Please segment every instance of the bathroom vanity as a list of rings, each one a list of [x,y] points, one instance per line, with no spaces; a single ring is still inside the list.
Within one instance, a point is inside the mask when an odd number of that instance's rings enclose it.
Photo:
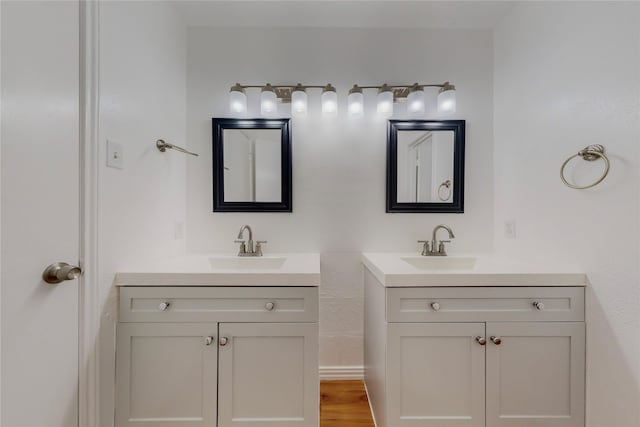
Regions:
[[[318,287],[320,282],[319,257],[316,253],[248,258],[225,256],[191,256],[120,272],[115,279],[120,291],[119,300],[120,312],[117,333],[116,368],[116,426],[211,427],[285,426],[298,427],[318,427],[319,417],[318,341]]]
[[[584,427],[585,399],[585,337],[584,298],[585,274],[550,269],[508,265],[495,260],[476,257],[423,257],[413,254],[362,254],[365,271],[365,379],[367,391],[377,427],[521,427],[528,426]]]

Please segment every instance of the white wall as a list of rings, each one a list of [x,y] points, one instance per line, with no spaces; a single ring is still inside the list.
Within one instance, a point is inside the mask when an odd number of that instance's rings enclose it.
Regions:
[[[495,105],[495,239],[497,251],[516,258],[547,257],[578,262],[592,281],[587,291],[587,418],[589,427],[631,427],[640,425],[639,402],[640,367],[639,336],[640,324],[639,223],[638,146],[640,139],[640,4],[590,3],[559,3],[518,4],[503,20],[494,33],[495,57],[494,99]],[[585,191],[570,190],[559,179],[559,167],[565,159],[593,142],[605,145],[612,162],[610,175],[599,187]],[[579,161],[575,178],[584,183],[586,176],[603,164]],[[505,239],[503,234],[505,220],[516,220],[517,239]]]
[[[490,31],[325,29],[230,29],[190,28],[188,37],[187,114],[187,133],[190,147],[202,156],[189,165],[187,183],[187,252],[236,252],[233,241],[241,224],[252,224],[257,239],[268,240],[265,252],[322,252],[321,346],[320,363],[324,366],[362,365],[363,282],[360,261],[361,251],[418,251],[416,240],[428,237],[435,225],[445,223],[452,227],[458,237],[450,246],[452,252],[491,250],[493,237],[492,74],[492,37]],[[293,213],[212,213],[211,117],[228,116],[228,90],[236,81],[244,84],[283,83],[325,84],[331,81],[338,89],[341,111],[346,110],[346,93],[353,84],[408,83],[439,83],[449,80],[458,88],[458,112],[454,118],[467,119],[467,193],[465,214],[385,214],[386,121],[374,118],[375,91],[365,94],[366,117],[352,122],[342,112],[334,121],[322,119],[319,111],[319,91],[309,91],[310,112],[307,119],[293,119]],[[249,117],[258,117],[258,92],[250,92]],[[434,104],[424,118],[434,118]]]
[[[115,310],[114,274],[122,263],[132,260],[175,255],[184,252],[185,241],[179,232],[185,221],[186,156],[173,151],[161,153],[154,146],[158,137],[179,145],[185,146],[186,84],[186,28],[178,18],[172,6],[165,2],[100,2],[100,161],[99,182],[100,192],[99,257],[100,291],[103,304],[103,313],[101,329],[101,418],[103,427],[113,425],[114,329]],[[106,167],[106,139],[124,144],[124,169],[120,170]]]

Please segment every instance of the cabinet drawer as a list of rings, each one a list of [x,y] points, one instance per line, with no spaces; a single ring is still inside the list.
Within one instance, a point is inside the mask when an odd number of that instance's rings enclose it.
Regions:
[[[120,292],[120,322],[206,322],[210,321],[257,322],[318,322],[318,291],[316,287],[121,287]]]
[[[388,322],[450,322],[489,321],[584,321],[584,287],[468,287],[458,288],[387,288],[386,318]]]

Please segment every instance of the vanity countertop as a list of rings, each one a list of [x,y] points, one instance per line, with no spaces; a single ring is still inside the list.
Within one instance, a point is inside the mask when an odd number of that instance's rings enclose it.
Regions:
[[[586,286],[588,282],[587,276],[574,266],[549,263],[523,262],[516,262],[486,255],[456,255],[444,257],[423,257],[416,253],[363,253],[362,261],[366,268],[386,287],[408,287],[431,286],[443,287],[464,286]]]
[[[115,286],[320,286],[320,256],[316,253],[271,254],[260,257],[239,257],[228,254],[196,254],[152,261],[121,267],[115,277]]]

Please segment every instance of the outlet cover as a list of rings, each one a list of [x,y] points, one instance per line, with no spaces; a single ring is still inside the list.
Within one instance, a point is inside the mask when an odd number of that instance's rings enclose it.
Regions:
[[[122,144],[107,140],[107,166],[118,169],[124,169],[124,153]]]
[[[504,224],[504,234],[505,238],[515,239],[516,237],[516,224],[515,220],[506,220]]]

